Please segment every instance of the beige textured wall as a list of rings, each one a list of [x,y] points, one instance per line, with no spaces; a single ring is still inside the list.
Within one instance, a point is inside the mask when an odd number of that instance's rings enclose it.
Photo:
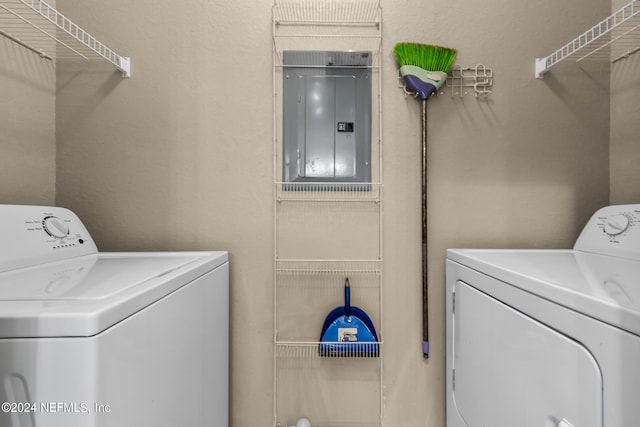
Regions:
[[[55,203],[55,69],[53,62],[42,59],[36,54],[0,35],[0,204],[34,204],[50,205]]]
[[[543,1],[528,3],[489,0],[479,5],[455,0],[438,11],[434,2],[383,0],[383,121],[385,196],[385,349],[385,425],[444,427],[445,423],[444,320],[444,260],[447,247],[569,247],[593,210],[609,202],[609,111],[607,70],[562,66],[540,81],[533,78],[533,58],[547,54],[609,12],[609,6],[597,0]],[[165,2],[112,0],[59,0],[60,8],[118,50],[132,57],[133,78],[126,80],[99,67],[59,67],[57,101],[57,203],[77,211],[103,250],[228,249],[231,255],[232,393],[232,424],[237,427],[271,424],[272,402],[272,254],[273,244],[272,159],[271,2],[262,0]],[[429,183],[431,359],[421,359],[420,196],[420,119],[418,102],[405,98],[396,84],[396,66],[390,51],[398,40],[444,44],[460,50],[458,63],[469,67],[481,62],[495,71],[494,93],[487,101],[443,95],[429,101]]]
[[[611,177],[610,200],[612,204],[640,203],[640,120],[640,103],[638,99],[640,92],[640,55],[636,54],[612,65],[611,76],[611,118],[610,159]],[[614,11],[627,4],[627,1],[615,0],[611,2]]]

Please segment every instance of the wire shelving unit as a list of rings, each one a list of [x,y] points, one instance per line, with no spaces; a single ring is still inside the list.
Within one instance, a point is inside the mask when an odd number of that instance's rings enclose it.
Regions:
[[[586,61],[608,61],[615,63],[632,55],[640,50],[640,0],[633,0],[600,22],[552,53],[542,58],[535,58],[535,77],[539,79],[553,66],[565,60],[572,59],[577,62]]]
[[[119,55],[46,2],[41,0],[0,0],[0,35],[37,54],[44,59],[53,61],[70,60],[90,61],[96,60],[109,62],[122,72],[123,77],[130,77],[131,73],[130,58]]]
[[[383,213],[381,101],[381,9],[379,0],[274,0],[272,12],[273,58],[274,261],[274,378],[273,427],[292,425],[301,416],[309,417],[314,426],[382,427],[383,419],[383,257]],[[366,51],[372,54],[371,182],[283,182],[282,174],[282,106],[283,55],[284,51]],[[350,280],[352,302],[370,315],[378,333],[377,346],[369,348],[355,347],[352,355],[347,349],[339,358],[319,353],[321,327],[327,314],[337,306],[343,305],[345,277]],[[347,397],[358,395],[355,401]]]

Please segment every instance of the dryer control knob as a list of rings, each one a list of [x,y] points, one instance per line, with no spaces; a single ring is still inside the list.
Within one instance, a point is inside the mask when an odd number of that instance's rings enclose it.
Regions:
[[[65,238],[69,233],[69,229],[68,225],[58,218],[53,216],[49,216],[43,219],[43,226],[45,230],[50,236],[58,238]]]
[[[629,220],[627,216],[620,214],[614,215],[606,219],[604,225],[604,231],[609,235],[613,236],[618,235],[624,232],[629,226]]]

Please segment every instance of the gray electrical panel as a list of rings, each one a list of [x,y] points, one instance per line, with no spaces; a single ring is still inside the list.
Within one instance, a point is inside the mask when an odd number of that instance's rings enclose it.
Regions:
[[[283,182],[371,182],[371,74],[372,52],[283,51]]]

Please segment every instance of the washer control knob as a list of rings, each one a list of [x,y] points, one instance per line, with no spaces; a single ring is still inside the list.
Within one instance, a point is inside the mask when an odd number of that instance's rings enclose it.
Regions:
[[[627,216],[620,214],[614,215],[606,219],[604,225],[604,230],[608,235],[613,236],[618,235],[624,232],[629,226],[629,219]]]
[[[51,236],[57,238],[65,238],[69,233],[69,229],[68,225],[58,218],[54,216],[49,216],[43,219],[43,224],[44,230]]]

